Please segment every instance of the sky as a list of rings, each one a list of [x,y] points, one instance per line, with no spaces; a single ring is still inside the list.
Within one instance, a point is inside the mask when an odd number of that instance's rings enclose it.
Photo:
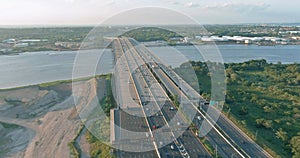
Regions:
[[[185,15],[194,19],[201,24],[226,24],[249,23],[300,23],[300,0],[247,0],[249,1],[241,0],[0,0],[0,25],[91,25],[100,24],[117,15],[121,15],[125,12],[138,8],[151,7],[156,7],[170,9],[174,12]],[[156,21],[147,20],[147,14],[152,11],[148,11],[139,18],[139,23],[155,23]],[[131,17],[126,17],[120,18],[120,24],[124,23],[127,19],[131,20]],[[176,16],[167,16],[172,23],[176,21]],[[158,14],[155,16],[159,18],[165,14],[164,12],[160,13],[152,12]],[[135,16],[139,16],[139,12],[131,14]],[[160,22],[164,21],[162,18]],[[185,23],[185,21],[180,22]]]

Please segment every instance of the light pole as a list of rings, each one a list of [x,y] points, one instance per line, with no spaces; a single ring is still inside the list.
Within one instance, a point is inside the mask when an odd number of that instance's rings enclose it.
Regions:
[[[227,117],[229,117],[229,116],[231,109],[230,107],[227,113]]]
[[[231,156],[231,158],[235,158],[234,157],[236,154],[237,153],[233,153]]]
[[[216,158],[218,157],[218,148],[216,144],[216,148],[215,153]]]
[[[255,136],[255,140],[257,140],[257,138],[258,130],[256,130]]]

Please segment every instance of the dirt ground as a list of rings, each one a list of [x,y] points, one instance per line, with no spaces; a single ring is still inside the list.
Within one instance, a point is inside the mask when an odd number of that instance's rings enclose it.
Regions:
[[[98,82],[95,78],[90,80],[77,82],[73,85],[73,88],[83,90],[78,94],[72,94],[72,84],[70,83],[63,83],[59,85],[47,87],[32,86],[28,87],[9,90],[0,90],[0,157],[29,158],[66,158],[71,157],[70,150],[68,143],[72,141],[76,136],[82,124],[82,122],[78,114],[79,111],[89,105],[97,94],[97,86]],[[89,157],[89,145],[85,138],[84,134],[87,130],[83,130],[80,135],[79,144],[83,153],[84,157]],[[75,105],[73,96],[79,97],[75,95],[87,95],[85,102],[80,102]]]

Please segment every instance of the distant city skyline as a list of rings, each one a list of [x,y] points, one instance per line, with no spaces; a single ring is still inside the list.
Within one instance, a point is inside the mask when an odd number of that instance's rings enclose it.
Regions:
[[[296,23],[300,22],[300,10],[299,12],[300,1],[296,0],[283,1],[279,0],[251,0],[251,2],[240,0],[189,0],[134,0],[51,0],[6,0],[0,2],[0,25],[83,25],[93,25],[101,23],[110,17],[124,11],[136,8],[145,7],[155,7],[170,8],[170,9],[189,16],[196,20],[202,24],[227,24],[250,23]],[[140,18],[139,23],[150,24],[154,24],[158,21],[150,21],[145,18]],[[172,25],[178,19],[170,19]],[[185,24],[185,22],[178,21],[178,24]],[[123,24],[121,19],[119,24]],[[164,24],[163,21],[158,24]]]

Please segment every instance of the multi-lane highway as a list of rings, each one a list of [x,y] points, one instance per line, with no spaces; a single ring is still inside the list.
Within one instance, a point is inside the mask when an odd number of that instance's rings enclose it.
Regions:
[[[149,127],[149,124],[145,116],[141,107],[138,102],[138,94],[132,77],[130,74],[129,65],[126,60],[120,60],[116,66],[114,76],[115,99],[118,104],[118,109],[113,111],[113,119],[114,123],[113,128],[114,133],[112,133],[113,137],[112,143],[115,148],[119,149],[116,153],[117,157],[144,157],[146,158],[159,157],[158,149],[153,139],[153,135]],[[119,40],[115,40],[113,44],[115,55],[115,60],[119,59],[123,57],[125,52]],[[144,151],[142,152],[132,152],[134,151]],[[146,137],[146,133],[150,135]],[[127,93],[129,90],[131,93]]]
[[[176,116],[174,114],[176,110],[174,106],[161,86],[155,78],[141,57],[137,52],[129,40],[125,38],[121,38],[114,41],[113,47],[117,58],[121,59],[117,65],[115,77],[117,98],[120,110],[116,111],[114,116],[116,124],[123,128],[133,131],[137,131],[141,127],[148,129],[149,135],[146,136],[153,141],[153,148],[157,154],[156,157],[211,157],[209,153],[195,135],[189,130],[180,125],[184,123],[184,119],[182,115]],[[146,121],[144,123],[140,123],[140,127],[136,126],[126,127],[126,125],[131,126],[126,117],[133,118],[137,116],[130,115],[126,116],[121,108],[125,108],[128,113],[132,113],[131,109],[138,110],[136,105],[140,105],[141,113],[135,113]],[[147,155],[151,155],[151,152],[142,152],[134,154],[134,152],[124,152],[120,151],[116,153],[118,157],[143,157]],[[122,130],[115,130],[116,135],[114,143],[123,144],[124,141],[129,141],[124,136]],[[122,94],[127,92],[124,84],[127,84],[134,85],[132,90],[129,85],[130,93],[130,98],[127,94]],[[140,104],[130,105],[120,105],[131,103],[128,99],[137,101]],[[129,81],[125,81],[126,75],[130,74]],[[170,121],[171,118],[174,122]]]
[[[220,154],[224,157],[230,157],[234,156],[245,157],[272,157],[264,150],[252,140],[242,131],[227,118],[222,113],[216,123],[216,127],[215,127],[208,133],[207,137],[214,146],[219,146],[218,150]],[[195,104],[191,102],[192,105],[198,113],[196,117],[200,117],[209,122],[215,121],[206,113],[208,111],[209,105],[203,103],[207,103],[207,101],[187,83],[178,75],[171,69],[170,69],[163,64],[161,60],[145,47],[141,45],[137,46],[138,44],[134,39],[130,39],[136,46],[139,50],[139,51],[148,62],[158,63],[159,69],[152,69],[155,73],[163,82],[163,83],[171,93],[181,96],[191,98],[194,100],[197,100]],[[209,108],[210,113],[220,113],[217,108]],[[227,149],[231,148],[231,152]],[[227,144],[222,146],[221,144]],[[201,106],[198,108],[199,104]]]
[[[114,130],[114,144],[120,149],[117,153],[117,157],[212,157],[196,135],[188,128],[191,122],[197,126],[201,130],[211,129],[205,137],[215,149],[216,152],[223,157],[272,157],[246,135],[236,126],[222,114],[215,126],[212,118],[207,112],[209,105],[203,104],[208,102],[179,76],[172,70],[162,63],[161,60],[145,47],[133,39],[123,38],[118,38],[113,41],[113,50],[115,54],[116,66],[114,75],[115,91],[118,108],[114,113],[114,121],[116,126]],[[169,97],[171,95],[176,96],[180,96],[181,105],[177,108]],[[210,113],[220,113],[217,108],[210,108]],[[200,128],[202,124],[205,124],[211,128]],[[144,145],[139,147],[139,143]]]
[[[244,157],[227,139],[214,127],[212,123],[208,124],[208,125],[212,126],[212,130],[207,134],[207,138],[210,142],[211,144],[217,148],[218,148],[218,153],[223,157]],[[180,106],[182,107],[182,111],[187,114],[193,113],[193,111],[196,111],[194,105],[190,101],[186,95],[182,92],[181,88],[178,87],[164,71],[164,70],[160,68],[156,68],[154,67],[159,67],[159,65],[155,65],[152,69],[153,71],[165,86],[170,93],[181,97],[180,100],[185,100],[184,106]],[[153,59],[153,55],[149,56],[150,53],[146,51],[140,47],[137,47],[141,55],[151,64],[156,63]],[[201,115],[197,115],[204,119],[206,117],[205,116]],[[202,121],[206,121],[206,119],[205,119],[201,120]],[[153,63],[150,62],[152,59]],[[202,124],[200,123],[198,122],[198,124]]]
[[[153,116],[149,117],[150,127],[154,130],[155,138],[159,144],[159,148],[164,148],[166,144],[173,143],[179,150],[175,151],[180,151],[180,155],[184,157],[209,157],[209,153],[205,149],[204,147],[192,133],[190,130],[185,130],[187,129],[180,125],[185,122],[183,115],[174,115],[175,108],[162,87],[151,72],[146,63],[136,50],[128,39],[124,39],[127,45],[131,48],[127,55],[131,57],[138,65],[136,65],[137,69],[136,70],[140,72],[140,81],[137,81],[140,86],[139,91],[147,91],[148,93],[143,95],[147,97],[142,98],[143,107],[147,107],[146,110],[148,114],[147,116],[151,116],[152,112],[150,111],[154,111],[157,113]],[[186,137],[179,138],[182,134]],[[172,106],[173,110],[169,110]],[[164,153],[165,156],[169,154]],[[185,123],[187,126],[188,127],[188,123]],[[172,118],[172,120],[169,119]]]

